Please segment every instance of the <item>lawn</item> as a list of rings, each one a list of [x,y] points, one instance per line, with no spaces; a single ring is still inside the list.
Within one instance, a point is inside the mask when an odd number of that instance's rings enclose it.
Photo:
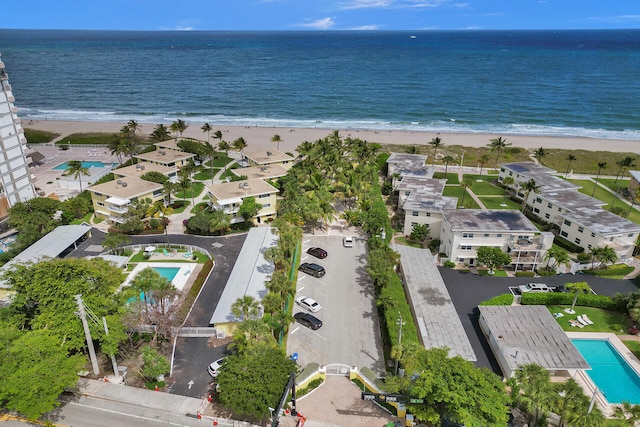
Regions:
[[[219,153],[214,156],[213,160],[210,160],[205,163],[205,166],[209,167],[220,168],[224,167],[224,165],[228,163],[232,160],[234,160],[232,158],[225,156],[227,155],[223,153]]]
[[[630,340],[623,340],[622,342],[626,345],[629,350],[639,359],[640,359],[640,341]]]
[[[201,182],[193,182],[192,185],[191,189],[189,189],[185,191],[180,191],[175,193],[176,198],[186,199],[190,199],[190,198],[199,196],[202,192],[205,186],[205,184]]]
[[[409,240],[404,237],[395,237],[395,242],[398,244],[422,249],[423,248],[423,244],[419,242]]]
[[[228,167],[226,172],[224,172],[220,175],[219,179],[223,180],[227,178],[228,177],[234,178],[238,176],[231,171],[231,169],[235,169],[239,167],[240,166],[236,163],[230,166],[232,167]]]
[[[444,187],[443,196],[458,197],[458,208],[461,206],[463,195],[467,190],[460,186],[449,186],[449,185]],[[467,193],[464,197],[464,208],[469,209],[478,209],[480,208],[473,198]]]
[[[615,174],[618,169],[616,161],[623,159],[628,156],[636,158],[638,154],[630,153],[618,153],[603,151],[573,150],[553,149],[548,149],[549,155],[543,157],[542,164],[563,174],[566,172],[568,163],[566,159],[569,154],[573,154],[576,158],[571,164],[571,169],[576,173],[586,173],[595,175],[598,171],[598,163],[606,159],[607,164],[607,168],[600,173]]]
[[[508,277],[507,273],[503,270],[494,270],[492,275],[489,274],[487,269],[478,269],[478,275],[480,276],[499,277]]]
[[[620,179],[616,182],[614,178],[598,178],[598,182],[603,185],[604,185],[609,188],[613,191],[615,191],[619,188],[621,189],[628,188],[630,181],[630,179],[625,179],[627,178]]]
[[[210,168],[202,171],[198,173],[193,176],[194,179],[202,181],[207,180],[211,180],[212,176],[213,176],[221,169],[219,168]]]
[[[46,131],[24,128],[24,134],[26,139],[28,143],[33,144],[47,143],[60,136],[60,134]]]
[[[478,196],[483,195],[487,196],[496,195],[502,196],[504,193],[503,189],[494,185],[489,182],[492,178],[487,176],[473,175],[464,175],[464,179],[470,179],[472,182],[471,190]]]
[[[575,307],[575,314],[571,315],[564,312],[564,308],[568,308],[571,306],[557,306],[551,305],[547,307],[551,313],[561,313],[565,316],[556,319],[563,330],[574,332],[578,331],[583,332],[604,332],[620,334],[626,334],[631,324],[630,319],[625,315],[621,313],[612,312],[590,307]],[[572,327],[569,322],[569,319],[575,319],[582,314],[586,314],[593,323],[582,328]]]
[[[498,209],[517,210],[521,210],[521,205],[518,203],[508,198],[498,197],[486,197],[480,196],[479,198],[487,209]],[[502,204],[506,204],[506,206],[501,206]]]
[[[453,173],[447,172],[446,177],[444,173],[445,172],[435,172],[433,176],[434,179],[445,179],[447,180],[447,184],[459,184],[459,177],[457,173]]]
[[[63,138],[63,140],[56,142],[56,145],[64,145],[69,144],[73,145],[77,144],[90,145],[108,145],[113,139],[113,133],[75,133],[67,136]]]
[[[82,218],[76,219],[74,220],[69,224],[74,225],[78,225],[84,223],[82,222],[90,223],[90,219],[93,214],[93,212],[89,212]]]
[[[193,207],[190,212],[190,213],[195,214],[202,212],[208,205],[208,202],[201,202]]]
[[[598,186],[593,197],[594,197],[608,204],[602,208],[609,210],[615,196],[606,190],[599,186]],[[570,182],[584,186],[579,191],[587,195],[591,196],[595,183],[590,180],[569,180]],[[635,223],[640,225],[640,211],[633,207],[626,218]],[[614,207],[621,207],[625,209],[625,213],[629,211],[629,206],[616,198],[614,205]]]

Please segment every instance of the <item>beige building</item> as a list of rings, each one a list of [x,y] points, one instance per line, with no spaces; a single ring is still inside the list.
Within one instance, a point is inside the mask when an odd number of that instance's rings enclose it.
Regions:
[[[249,179],[273,179],[287,175],[287,168],[279,164],[272,164],[270,165],[260,166],[256,166],[241,168],[231,169],[231,172],[237,176],[245,176]]]
[[[136,177],[125,177],[123,178],[92,186],[87,189],[91,194],[95,215],[112,223],[120,223],[124,222],[124,217],[128,210],[129,205],[139,200],[149,199],[153,202],[164,199],[163,185],[154,182],[146,181]]]
[[[273,149],[274,150],[254,149],[246,149],[241,152],[242,158],[241,163],[242,166],[261,166],[280,165],[286,169],[288,169],[294,165],[294,158],[286,153]]]
[[[155,149],[164,149],[177,151],[181,152],[185,151],[177,145],[178,143],[178,139],[171,139],[164,141],[158,142],[154,144],[157,148]]]
[[[176,167],[180,168],[186,164],[191,159],[197,157],[193,154],[169,149],[157,149],[157,150],[150,152],[138,154],[133,156],[141,162],[146,162],[160,165],[171,168]]]
[[[117,179],[132,177],[140,178],[145,174],[149,172],[158,172],[170,178],[170,179],[176,177],[179,170],[178,167],[170,167],[158,164],[146,162],[140,163],[112,170],[113,175]]]
[[[238,214],[239,209],[246,197],[254,197],[257,203],[262,204],[262,208],[253,219],[255,223],[262,223],[268,220],[276,218],[276,197],[278,190],[261,179],[249,179],[247,180],[237,181],[219,184],[207,185],[209,202],[213,209],[220,210],[231,216],[231,223],[236,223],[244,221],[243,217]]]

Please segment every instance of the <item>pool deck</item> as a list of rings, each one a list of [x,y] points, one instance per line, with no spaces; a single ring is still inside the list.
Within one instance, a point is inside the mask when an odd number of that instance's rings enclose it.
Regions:
[[[631,340],[640,341],[640,337],[632,335],[617,335],[612,333],[592,332],[565,332],[570,339],[587,339],[608,340],[609,342],[625,360],[638,376],[640,376],[640,361],[625,345],[621,340]],[[585,371],[577,371],[573,376],[575,380],[583,389],[588,396],[593,396],[597,388]],[[603,397],[601,393],[597,393],[596,400],[599,407],[606,416],[612,416],[617,404],[611,404]]]
[[[128,286],[135,276],[144,269],[149,267],[179,268],[179,270],[172,281],[172,283],[176,289],[182,291],[198,265],[197,263],[181,262],[140,262],[129,275],[122,286]]]

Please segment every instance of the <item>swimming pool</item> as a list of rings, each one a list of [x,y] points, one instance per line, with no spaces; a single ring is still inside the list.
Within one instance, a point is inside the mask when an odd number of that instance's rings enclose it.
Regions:
[[[175,277],[178,273],[180,269],[179,267],[152,267],[152,269],[158,273],[163,277],[172,282]]]
[[[83,161],[82,166],[86,168],[106,168],[111,167],[114,165],[112,163],[108,163],[93,161]],[[53,170],[66,170],[69,168],[68,163],[69,162],[65,162],[53,168]]]
[[[622,403],[623,400],[635,404],[640,404],[640,378],[613,346],[605,339],[572,339],[572,342],[592,368],[592,370],[585,371],[598,388],[604,393],[606,399],[609,403],[616,404]]]

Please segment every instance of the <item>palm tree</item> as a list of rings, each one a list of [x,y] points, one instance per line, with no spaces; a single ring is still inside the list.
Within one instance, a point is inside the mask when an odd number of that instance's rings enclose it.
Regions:
[[[209,158],[211,163],[210,168],[211,166],[211,181],[213,185],[213,181],[215,174],[215,169],[213,166],[213,162],[216,151],[215,147],[208,141],[205,144],[205,151]]]
[[[575,282],[566,284],[566,289],[571,291],[575,291],[574,298],[570,310],[573,314],[575,305],[580,294],[587,294],[592,291],[587,282]]]
[[[539,147],[533,151],[533,156],[537,159],[538,163],[542,164],[542,158],[549,154],[548,150],[547,150],[543,147]]]
[[[598,165],[598,171],[595,180],[595,182],[591,197],[593,197],[595,193],[596,189],[598,185],[598,179],[602,170],[605,169],[606,169],[607,163],[608,162],[599,162]]]
[[[511,145],[511,143],[506,143],[506,139],[502,138],[503,137],[499,137],[490,140],[490,144],[488,144],[491,151],[497,151],[497,153],[495,163],[495,167],[497,167],[500,154],[506,147]]]
[[[170,126],[170,130],[173,132],[177,132],[180,136],[181,139],[183,134],[183,133],[188,127],[188,126],[184,120],[180,119],[173,121]]]
[[[621,159],[619,159],[616,163],[619,167],[618,171],[616,175],[616,178],[614,182],[617,182],[619,178],[623,175],[624,175],[624,169],[629,168],[635,166],[634,164],[635,158],[634,158],[630,156],[626,156],[625,158]]]
[[[538,193],[540,192],[540,187],[538,186],[533,178],[532,178],[527,181],[521,182],[520,185],[520,189],[524,191],[524,195],[522,203],[522,207],[521,211],[524,212],[527,202],[529,196],[531,192]]]
[[[150,135],[152,140],[157,142],[164,141],[171,139],[171,136],[168,129],[167,128],[164,124],[159,124],[154,127],[154,129]]]
[[[570,260],[570,258],[567,251],[557,246],[553,246],[545,253],[544,260],[548,262],[553,258],[554,262],[551,268],[555,269],[558,265],[563,264],[567,264]]]
[[[232,146],[236,151],[242,152],[244,148],[246,148],[248,144],[247,143],[243,137],[240,137],[233,141]]]
[[[479,159],[480,169],[480,175],[482,175],[483,168],[486,163],[487,163],[490,157],[488,153],[487,154],[486,152],[482,154]]]
[[[607,264],[613,264],[618,260],[618,256],[613,248],[608,246],[604,246],[606,247],[599,248],[598,247],[599,251],[597,251],[596,258],[599,262],[598,267],[599,269],[603,264],[606,268]]]
[[[622,420],[623,421],[622,425],[631,427],[635,427],[640,420],[640,405],[632,405],[627,401],[623,401],[621,406],[616,406],[614,412],[613,417],[618,420]]]
[[[61,175],[66,176],[72,176],[76,179],[78,179],[80,188],[80,192],[82,192],[82,186],[81,177],[82,175],[89,176],[91,175],[89,168],[85,167],[82,161],[78,160],[71,160],[67,162],[68,167],[66,171]]]
[[[164,204],[164,200],[160,199],[155,202],[152,207],[154,214],[159,213],[163,220],[163,226],[165,234],[167,241],[167,245],[170,245],[168,234],[168,229],[167,216],[171,214],[173,210],[171,207]]]
[[[260,304],[254,297],[249,295],[244,296],[239,298],[232,304],[231,311],[234,316],[239,319],[245,320],[258,318],[260,314]]]
[[[282,140],[279,134],[275,134],[271,139],[271,142],[276,142],[277,144],[277,149],[279,152],[279,142],[283,141]]]
[[[212,129],[211,125],[209,123],[205,122],[201,128],[202,131],[207,133],[207,142],[209,142],[210,138],[210,132]]]
[[[176,184],[168,180],[163,184],[163,191],[166,197],[168,206],[171,206],[171,197],[173,192],[176,188]]]
[[[462,197],[460,205],[462,207],[464,207],[464,203],[465,195],[467,194],[467,190],[471,187],[473,183],[471,179],[469,178],[464,178],[461,183],[461,186],[463,189]]]
[[[110,151],[111,155],[116,155],[118,159],[119,164],[122,165],[123,161],[123,155],[125,154],[126,148],[125,146],[126,140],[122,138],[118,134],[114,134],[112,139],[108,142],[108,148]]]
[[[126,126],[128,129],[131,136],[135,136],[137,133],[141,131],[141,127],[137,121],[132,119],[133,120],[129,120]]]
[[[532,426],[538,425],[538,417],[540,413],[545,414],[549,411],[554,396],[554,392],[551,386],[549,372],[537,364],[527,364],[519,367],[515,374],[515,385],[514,393],[516,393],[517,403],[523,407],[533,418]]]
[[[448,164],[454,161],[455,161],[455,159],[454,157],[450,155],[446,155],[443,159],[443,160],[445,164],[445,179],[446,179],[448,167]]]
[[[575,155],[571,153],[567,155],[566,159],[568,162],[567,169],[565,175],[565,179],[567,178],[570,170],[571,163],[577,159]]]
[[[434,151],[432,164],[434,164],[437,156],[437,150],[444,145],[440,137],[435,137],[428,143],[433,147]]]
[[[502,183],[505,188],[505,190],[503,200],[506,200],[506,197],[509,192],[511,192],[511,187],[515,182],[514,178],[510,176],[507,176],[503,178]]]
[[[221,139],[220,140],[218,144],[218,150],[224,151],[227,158],[228,160],[229,156],[229,151],[232,147],[231,146],[228,142]],[[227,167],[227,163],[225,160],[225,166],[224,164],[225,171],[226,173]]]

